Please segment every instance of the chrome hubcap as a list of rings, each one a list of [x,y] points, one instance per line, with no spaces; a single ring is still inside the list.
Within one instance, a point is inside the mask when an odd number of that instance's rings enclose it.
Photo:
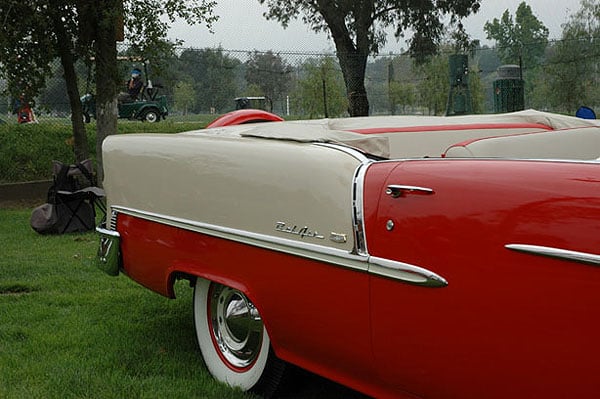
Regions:
[[[257,310],[244,294],[237,290],[217,284],[212,284],[211,289],[208,313],[210,320],[212,334],[222,358],[233,368],[242,369],[251,366],[258,356],[262,344],[263,328],[262,320]]]

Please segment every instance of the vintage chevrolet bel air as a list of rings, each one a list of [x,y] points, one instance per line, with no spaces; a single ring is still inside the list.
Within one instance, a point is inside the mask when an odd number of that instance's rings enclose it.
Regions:
[[[101,232],[98,266],[111,275],[124,274],[145,287],[167,297],[174,297],[174,281],[187,278],[194,287],[193,309],[200,351],[210,372],[218,380],[269,396],[290,363],[377,398],[600,398],[600,122],[531,111],[510,114],[455,117],[379,117],[242,124],[171,135],[151,134],[113,136],[104,141],[103,150],[109,217]]]

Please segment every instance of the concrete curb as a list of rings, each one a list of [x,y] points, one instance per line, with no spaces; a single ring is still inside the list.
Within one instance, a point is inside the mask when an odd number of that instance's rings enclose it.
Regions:
[[[36,203],[40,204],[46,201],[47,193],[52,183],[52,180],[44,180],[46,181],[23,182],[18,183],[0,184],[0,206],[7,205],[11,205],[17,203],[27,203],[31,204]]]

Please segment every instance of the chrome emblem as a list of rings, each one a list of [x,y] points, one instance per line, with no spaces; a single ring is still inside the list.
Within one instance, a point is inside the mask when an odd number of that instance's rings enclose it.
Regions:
[[[277,222],[274,230],[281,232],[289,234],[297,235],[304,239],[306,237],[311,238],[324,239],[325,237],[315,230],[314,231],[309,229],[308,226],[300,227],[296,225],[289,225],[284,222]]]
[[[348,242],[347,241],[347,236],[348,235],[339,233],[331,232],[329,237],[330,241],[334,242],[335,243],[340,243],[340,244]]]

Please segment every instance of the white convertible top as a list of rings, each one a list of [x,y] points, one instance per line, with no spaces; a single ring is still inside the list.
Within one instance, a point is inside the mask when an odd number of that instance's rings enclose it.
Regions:
[[[538,111],[532,109],[517,112],[498,114],[484,114],[457,116],[389,116],[332,119],[326,120],[330,129],[349,130],[356,130],[372,128],[401,127],[435,127],[452,125],[487,124],[537,124],[544,125],[554,130],[578,127],[595,126],[600,127],[600,121],[583,119],[575,117]]]
[[[600,121],[591,120],[531,110],[505,114],[490,114],[444,117],[436,116],[381,116],[260,123],[214,128],[184,133],[189,134],[213,135],[235,137],[248,137],[294,141],[300,142],[336,143],[352,147],[372,156],[384,158],[437,157],[444,156],[448,149],[466,141],[513,136],[532,133],[540,133],[590,127],[585,134],[598,136],[598,150],[596,154],[600,157]],[[540,140],[545,140],[544,135],[538,135]]]

